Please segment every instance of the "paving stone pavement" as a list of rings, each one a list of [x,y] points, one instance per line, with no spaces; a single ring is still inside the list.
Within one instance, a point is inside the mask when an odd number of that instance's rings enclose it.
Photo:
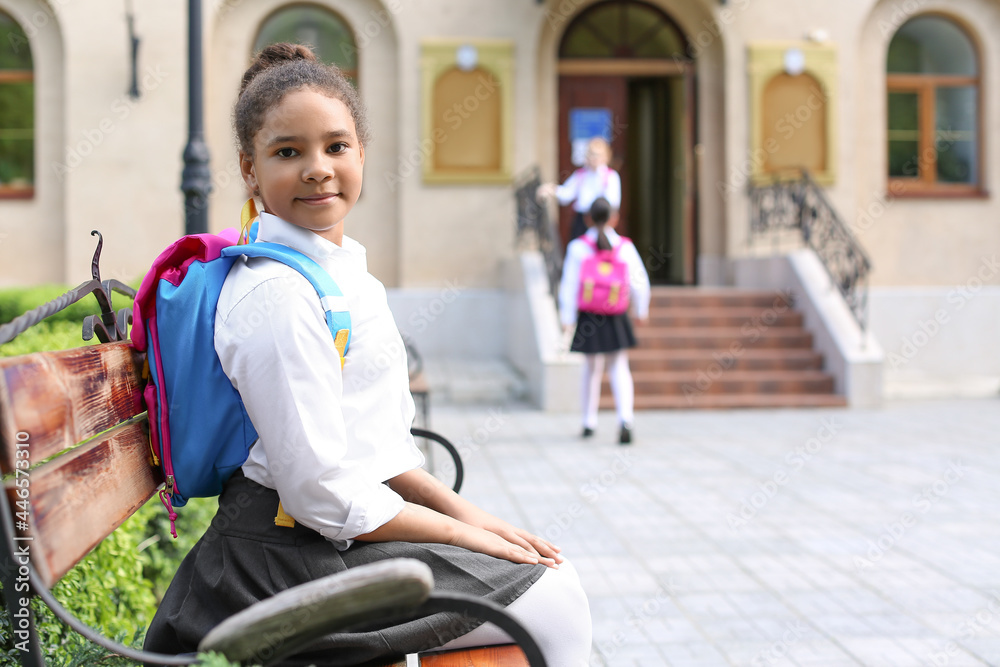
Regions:
[[[432,405],[431,425],[462,448],[467,467],[464,495],[491,512],[555,541],[577,567],[589,597],[594,629],[593,666],[838,665],[1000,665],[1000,398],[891,403],[880,409],[643,412],[636,416],[636,442],[628,448],[615,444],[615,415],[603,412],[596,437],[580,440],[577,415],[549,415],[521,405]]]

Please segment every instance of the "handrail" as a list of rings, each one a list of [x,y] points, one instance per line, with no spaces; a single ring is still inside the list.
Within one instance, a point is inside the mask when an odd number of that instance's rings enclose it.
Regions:
[[[526,170],[516,179],[514,187],[517,212],[517,240],[520,241],[529,230],[533,232],[539,249],[544,258],[548,275],[550,290],[553,296],[557,296],[562,270],[562,248],[557,228],[550,219],[548,206],[537,199],[537,191],[541,183],[540,168],[535,165]]]
[[[749,188],[751,211],[750,222],[751,238],[767,232],[785,229],[799,229],[804,243],[817,254],[863,332],[868,324],[867,278],[873,268],[870,258],[849,228],[842,220],[807,170],[799,168],[797,178],[777,179],[766,185],[751,184]]]

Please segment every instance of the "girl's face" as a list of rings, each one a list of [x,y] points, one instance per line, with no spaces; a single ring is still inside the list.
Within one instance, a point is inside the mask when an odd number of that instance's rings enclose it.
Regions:
[[[607,151],[606,144],[602,141],[591,141],[588,146],[585,158],[585,163],[588,168],[595,169],[598,167],[607,165],[609,161]]]
[[[304,88],[287,94],[279,104],[268,112],[264,123],[254,138],[254,157],[240,153],[241,169],[245,181],[254,193],[259,191],[265,211],[341,245],[343,237],[343,220],[356,202],[361,192],[364,150],[357,137],[352,114],[344,103],[309,88]]]

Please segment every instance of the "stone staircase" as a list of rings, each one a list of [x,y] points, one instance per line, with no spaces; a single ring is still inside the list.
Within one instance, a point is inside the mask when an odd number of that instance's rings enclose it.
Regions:
[[[649,324],[635,329],[640,344],[630,352],[630,362],[635,384],[635,409],[822,407],[847,405],[844,397],[833,393],[833,377],[824,372],[822,355],[812,349],[812,335],[802,328],[802,315],[795,311],[787,296],[780,293],[719,288],[653,287]],[[614,408],[609,382],[605,377],[601,401],[601,408]]]

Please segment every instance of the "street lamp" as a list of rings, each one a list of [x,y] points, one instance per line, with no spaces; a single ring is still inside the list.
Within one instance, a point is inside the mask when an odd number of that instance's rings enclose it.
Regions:
[[[185,234],[207,233],[208,229],[208,196],[211,191],[211,173],[209,169],[209,151],[204,139],[203,102],[202,13],[201,0],[189,0],[188,65],[189,102],[188,106],[189,128],[188,141],[183,154],[184,161],[181,188],[185,196]]]

